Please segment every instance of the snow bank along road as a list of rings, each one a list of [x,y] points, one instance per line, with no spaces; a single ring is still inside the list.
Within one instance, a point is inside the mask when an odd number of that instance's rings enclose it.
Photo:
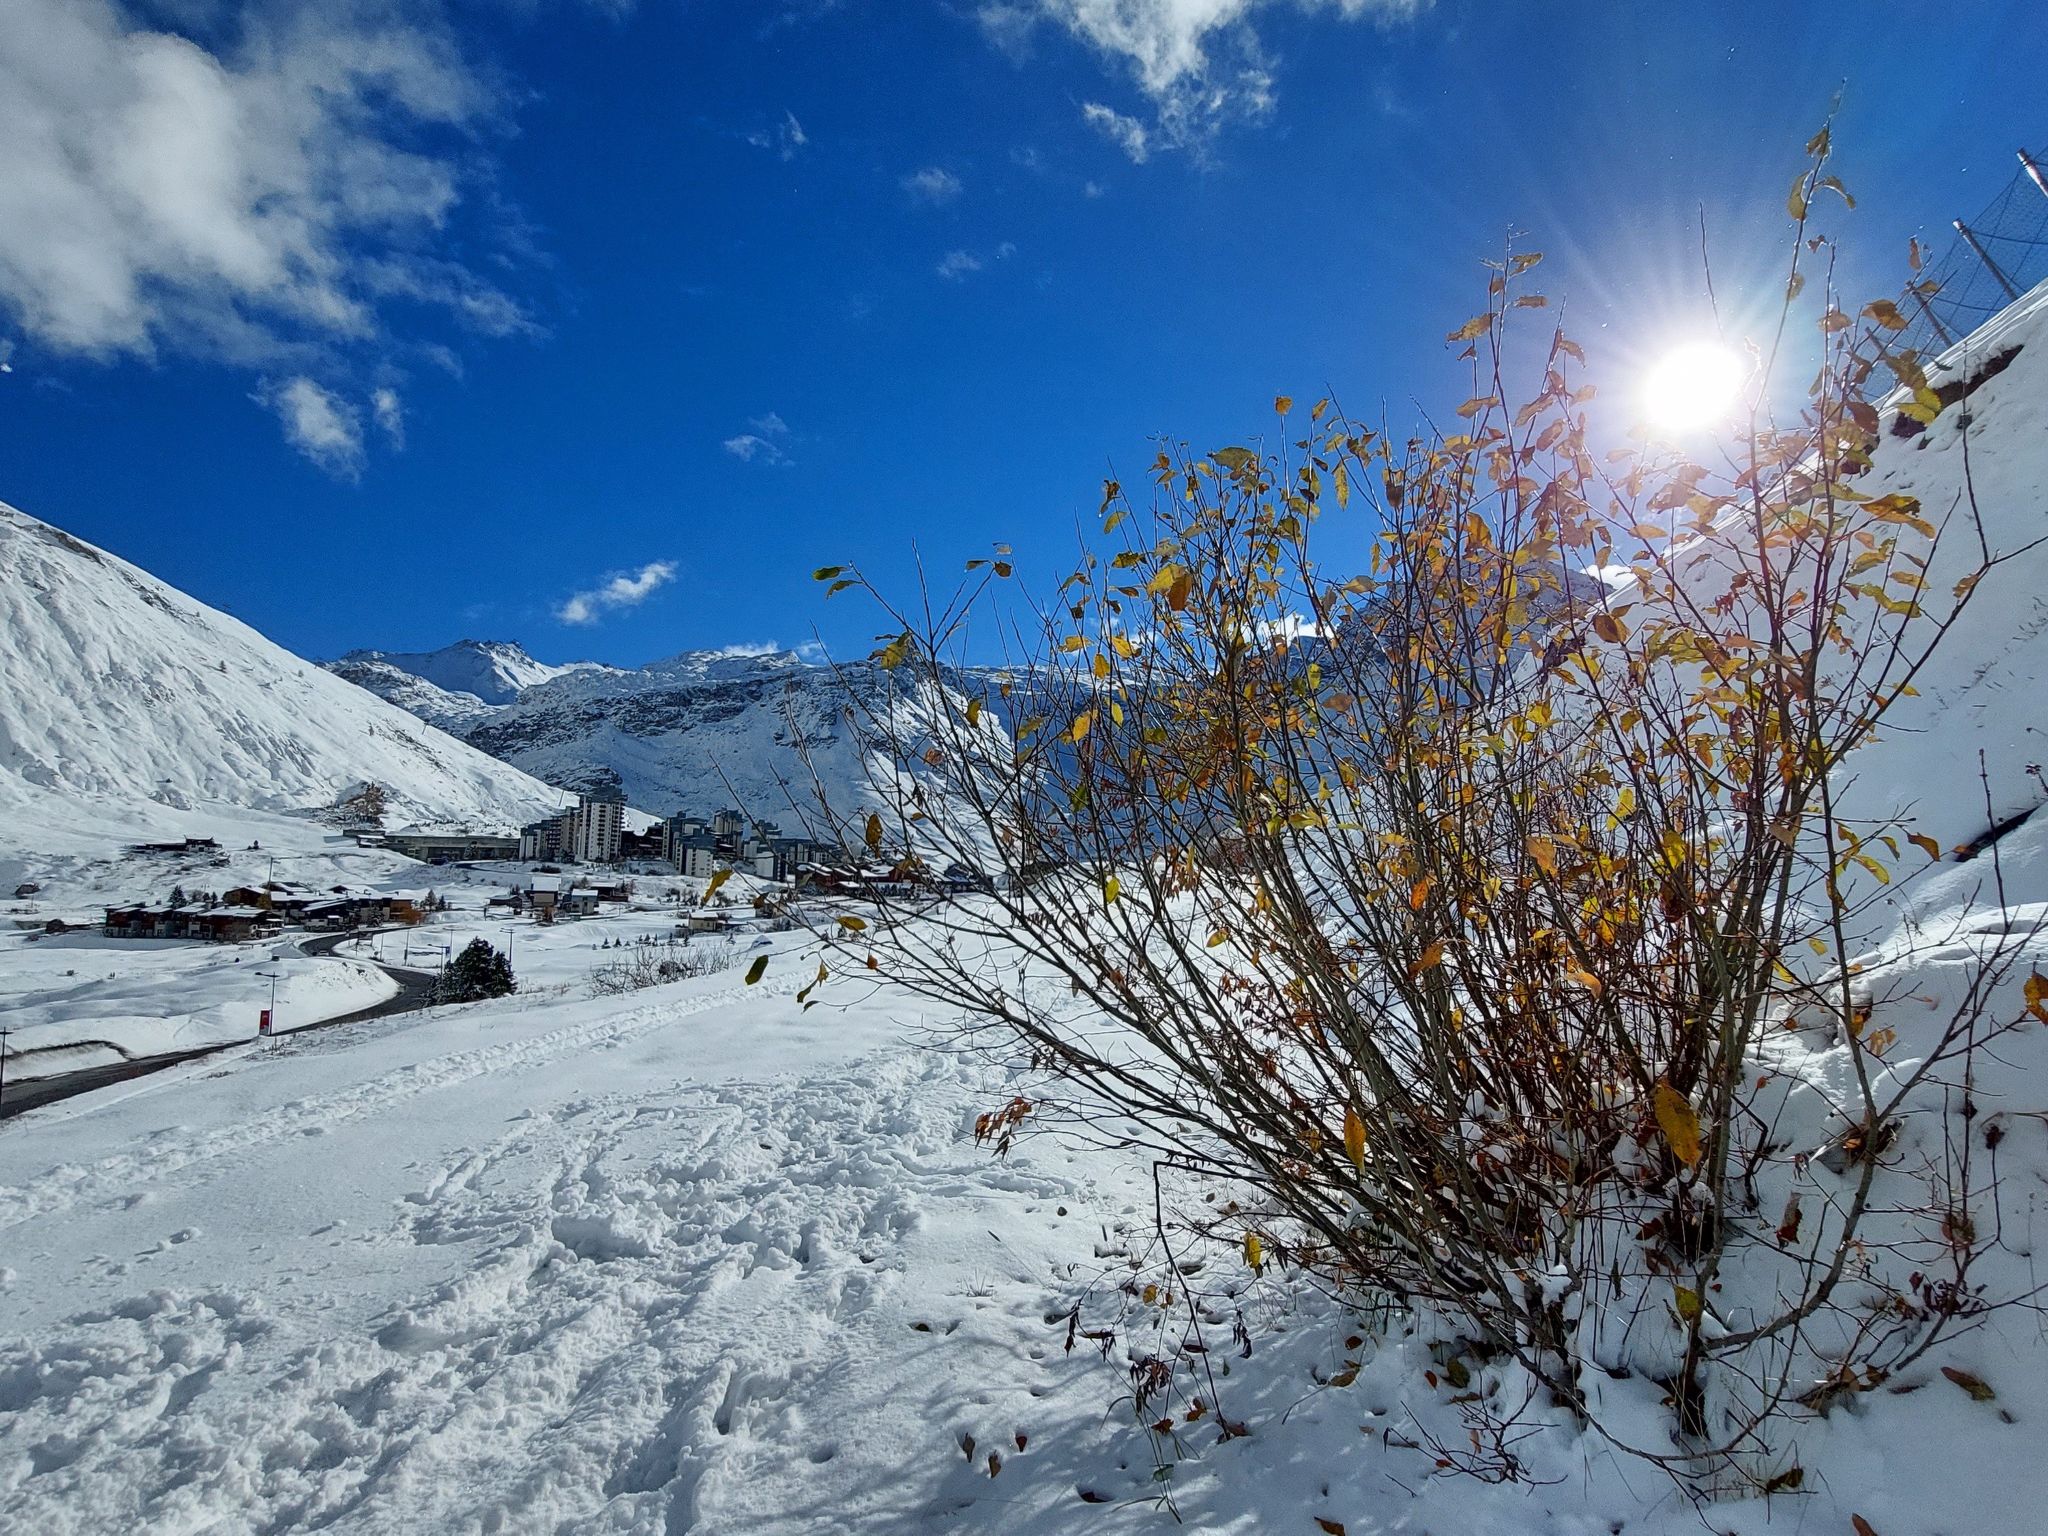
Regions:
[[[347,1025],[36,1111],[0,1131],[0,1528],[27,1532],[550,1531],[1064,1530],[1090,1497],[1122,1499],[1151,1483],[1151,1465],[1122,1467],[1101,1422],[1105,1368],[1062,1354],[1055,1263],[1129,1219],[1140,1190],[1055,1150],[998,1164],[971,1143],[971,1117],[999,1088],[978,1068],[902,1040],[920,1022],[879,997],[799,1011],[791,995],[815,970],[813,958],[785,954],[753,990],[729,974],[608,1000],[515,999],[434,1013],[424,1023]]]

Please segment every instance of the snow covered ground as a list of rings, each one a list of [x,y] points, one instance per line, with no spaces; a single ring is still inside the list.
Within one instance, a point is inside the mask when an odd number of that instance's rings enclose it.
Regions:
[[[1315,1532],[1319,1518],[1356,1532],[1695,1532],[1701,1518],[1662,1475],[1553,1424],[1522,1447],[1541,1482],[1500,1487],[1446,1474],[1436,1444],[1463,1437],[1445,1356],[1399,1328],[1382,1341],[1276,1271],[1256,1280],[1234,1254],[1183,1255],[1203,1266],[1221,1411],[1250,1434],[1218,1445],[1213,1413],[1157,1441],[1130,1420],[1129,1359],[1186,1335],[1188,1317],[1115,1290],[1150,1254],[1151,1171],[1128,1154],[1028,1140],[1003,1161],[973,1144],[971,1120],[1012,1088],[992,1067],[927,1047],[928,1017],[890,994],[839,989],[808,1011],[793,996],[816,972],[806,936],[786,933],[757,988],[725,973],[611,999],[540,993],[254,1045],[0,1125],[0,1528],[28,1531],[709,1532],[1170,1530]],[[1714,1508],[1711,1529],[1847,1531],[1854,1512],[1885,1533],[2027,1528],[2032,1443],[2048,1405],[2032,1320],[2008,1314],[1940,1356],[1992,1384],[1997,1400],[1978,1403],[1935,1368],[1805,1431],[1815,1476],[1803,1493]],[[2015,1240],[2033,1241],[2048,1134],[2012,1115]],[[1081,1330],[1114,1329],[1107,1353],[1067,1329],[1078,1304]],[[1254,1346],[1249,1360],[1229,1348],[1239,1315]]]

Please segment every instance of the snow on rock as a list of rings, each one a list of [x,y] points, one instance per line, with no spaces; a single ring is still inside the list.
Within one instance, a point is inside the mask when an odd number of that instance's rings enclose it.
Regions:
[[[583,662],[552,665],[535,660],[517,642],[462,640],[430,652],[353,651],[328,666],[340,672],[348,664],[373,664],[418,678],[445,693],[464,694],[488,706],[513,702],[524,689],[579,671],[610,671],[599,663]]]
[[[281,649],[247,626],[186,596],[130,564],[11,508],[0,506],[0,597],[10,616],[0,635],[0,816],[9,844],[29,832],[53,802],[74,810],[89,802],[131,819],[137,808],[301,810],[330,804],[345,787],[370,779],[384,785],[399,818],[508,828],[561,802],[558,792]]]

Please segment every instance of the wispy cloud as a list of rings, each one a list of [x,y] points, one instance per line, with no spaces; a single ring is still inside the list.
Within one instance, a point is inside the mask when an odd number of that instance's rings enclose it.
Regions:
[[[1142,161],[1158,148],[1198,148],[1229,122],[1261,119],[1274,108],[1274,80],[1253,23],[1258,12],[1284,9],[1329,14],[1346,21],[1407,19],[1428,8],[1432,0],[985,0],[976,13],[990,43],[1018,62],[1029,57],[1031,32],[1041,23],[1058,27],[1124,66],[1153,108],[1154,120],[1142,140],[1088,110],[1091,122],[1111,135],[1134,160]],[[1146,127],[1135,119],[1116,114],[1124,122]]]
[[[956,175],[942,167],[928,166],[901,177],[900,185],[914,200],[934,205],[942,205],[951,202],[959,197],[963,189],[962,183]]]
[[[1151,151],[1150,132],[1143,123],[1104,104],[1089,102],[1082,106],[1083,120],[1120,147],[1134,163],[1143,164],[1149,159]]]
[[[372,392],[371,401],[373,417],[395,450],[404,448],[405,434],[402,403],[396,389],[382,386]]]
[[[724,451],[746,462],[760,462],[773,465],[784,465],[792,463],[785,447],[792,435],[787,424],[777,413],[772,412],[748,420],[748,431],[723,440]]]
[[[973,274],[985,270],[990,263],[1007,261],[1016,255],[1018,248],[1013,242],[1005,240],[997,244],[984,255],[968,249],[957,249],[949,252],[936,264],[935,271],[940,277],[949,281],[961,282]]]
[[[359,474],[365,457],[360,416],[351,405],[310,378],[302,375],[265,387],[258,395],[276,412],[288,443],[320,467],[340,477],[353,478]]]
[[[756,129],[746,134],[746,141],[754,147],[774,152],[784,162],[791,161],[811,140],[793,112],[786,110],[782,121],[770,127]]]
[[[555,616],[561,623],[579,626],[594,625],[606,612],[635,607],[673,579],[677,568],[674,562],[663,560],[648,563],[635,572],[612,574],[596,587],[573,594],[556,608]]]
[[[360,431],[347,428],[352,413],[302,373],[310,365],[347,373],[418,343],[392,330],[397,314],[430,305],[482,334],[510,335],[530,326],[516,300],[450,255],[458,239],[474,247],[477,221],[455,222],[467,186],[489,172],[477,135],[503,108],[495,91],[465,61],[437,6],[384,4],[126,7],[111,0],[7,0],[0,8],[0,100],[5,100],[6,175],[0,177],[0,304],[31,341],[54,352],[100,358],[198,356],[292,379],[259,391],[301,451],[328,465],[360,463]],[[206,21],[193,37],[158,29],[195,15]]]

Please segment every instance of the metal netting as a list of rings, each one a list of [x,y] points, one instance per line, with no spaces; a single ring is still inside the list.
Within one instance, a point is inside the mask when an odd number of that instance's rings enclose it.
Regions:
[[[2048,277],[2048,193],[2024,166],[1978,216],[1966,220],[1943,255],[1929,259],[1899,304],[1909,326],[1896,345],[1927,357],[1937,356]],[[2027,157],[2048,181],[2048,151],[2033,151]],[[1917,291],[1931,282],[1933,293]]]

